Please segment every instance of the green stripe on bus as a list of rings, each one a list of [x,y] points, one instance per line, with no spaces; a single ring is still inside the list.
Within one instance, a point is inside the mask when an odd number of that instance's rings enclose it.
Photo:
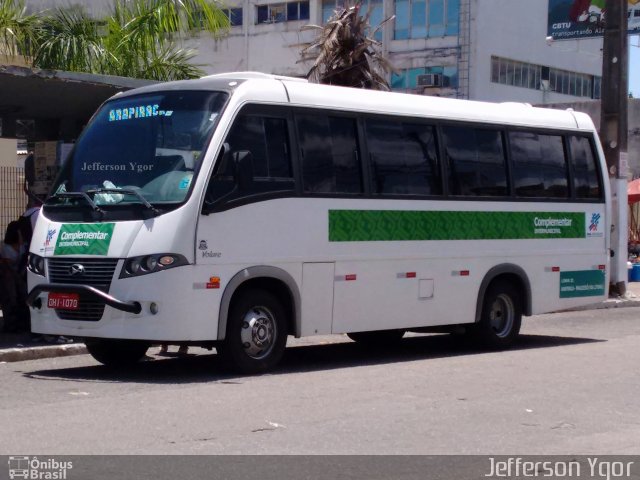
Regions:
[[[520,239],[585,238],[585,214],[581,212],[481,212],[459,211],[406,211],[384,210],[329,210],[329,242],[383,241],[449,240]]]

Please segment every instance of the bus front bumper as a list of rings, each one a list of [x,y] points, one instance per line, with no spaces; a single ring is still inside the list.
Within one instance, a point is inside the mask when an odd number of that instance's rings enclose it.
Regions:
[[[119,310],[129,313],[137,314],[141,312],[142,308],[140,302],[124,302],[100,290],[88,285],[81,285],[59,284],[53,283],[51,284],[43,284],[37,285],[32,289],[27,298],[27,303],[30,307],[39,309],[42,308],[42,300],[39,295],[44,292],[69,293],[84,294],[103,302],[113,308]]]

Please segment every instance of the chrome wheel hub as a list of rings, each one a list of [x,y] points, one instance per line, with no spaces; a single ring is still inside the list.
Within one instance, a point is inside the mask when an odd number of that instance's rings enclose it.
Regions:
[[[246,354],[252,358],[257,359],[267,357],[273,348],[277,333],[276,323],[273,314],[267,307],[257,306],[247,312],[243,320],[241,331],[241,341]]]

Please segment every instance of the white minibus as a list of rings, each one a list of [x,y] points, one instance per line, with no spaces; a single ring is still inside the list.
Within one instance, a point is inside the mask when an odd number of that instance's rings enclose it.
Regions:
[[[362,344],[377,345],[397,341],[408,331],[462,331],[490,347],[509,347],[519,333],[522,317],[597,302],[607,297],[610,219],[610,196],[602,150],[592,121],[583,113],[536,108],[523,104],[496,104],[318,85],[298,79],[246,72],[152,85],[116,95],[101,106],[76,143],[42,209],[33,236],[28,267],[29,299],[33,332],[82,338],[93,357],[104,364],[119,366],[139,361],[153,343],[212,347],[240,372],[261,372],[272,368],[282,357],[288,337],[345,333]]]

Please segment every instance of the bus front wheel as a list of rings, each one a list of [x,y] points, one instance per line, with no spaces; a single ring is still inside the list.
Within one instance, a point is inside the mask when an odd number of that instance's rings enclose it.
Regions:
[[[492,348],[502,348],[510,346],[518,335],[521,326],[522,310],[522,299],[519,289],[507,281],[496,281],[490,285],[485,294],[480,321],[476,324],[472,330],[478,340],[485,346]]]
[[[98,339],[86,339],[85,344],[87,349],[94,359],[107,366],[114,367],[128,366],[136,363],[144,357],[150,345],[146,342],[130,340]]]
[[[252,289],[240,293],[239,297],[233,300],[228,319],[226,337],[223,343],[217,350],[228,366],[243,373],[261,373],[272,369],[282,358],[286,346],[287,334],[287,325],[285,311],[278,299],[268,291]]]

